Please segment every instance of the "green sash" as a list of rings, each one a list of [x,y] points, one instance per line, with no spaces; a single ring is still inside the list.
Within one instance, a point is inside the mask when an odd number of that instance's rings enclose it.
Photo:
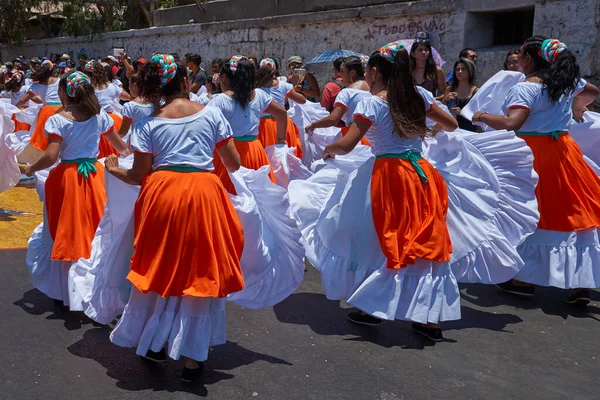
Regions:
[[[568,134],[568,132],[566,131],[554,131],[546,133],[534,132],[516,131],[516,135],[519,136],[550,136],[553,140],[558,140],[560,135]]]
[[[255,140],[257,140],[257,136],[253,135],[244,135],[246,136],[233,137],[233,140],[236,141],[247,142],[251,142]]]
[[[411,164],[423,183],[427,183],[428,180],[423,170],[417,161],[423,158],[420,153],[412,150],[408,150],[400,154],[391,153],[383,154],[376,157],[377,159],[384,158],[388,158],[408,160]]]
[[[191,166],[185,165],[172,165],[168,166],[162,166],[158,167],[156,171],[166,171],[185,172],[210,172],[205,170]]]
[[[77,171],[79,175],[83,175],[85,179],[88,179],[90,173],[98,171],[94,164],[97,162],[97,158],[77,158],[79,159],[65,160],[61,160],[61,163],[66,164],[78,164]]]

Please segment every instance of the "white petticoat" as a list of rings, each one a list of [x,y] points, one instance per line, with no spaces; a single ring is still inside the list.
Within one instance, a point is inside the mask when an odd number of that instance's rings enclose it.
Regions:
[[[80,309],[82,300],[73,293],[71,288],[68,283],[68,273],[72,263],[61,261],[53,261],[50,259],[53,246],[53,241],[46,223],[41,223],[35,229],[28,242],[28,250],[26,256],[26,263],[31,277],[32,285],[41,292],[53,299],[59,300],[63,302],[65,306],[72,306],[76,309]],[[47,220],[46,212],[44,207],[44,221]]]
[[[272,145],[265,148],[265,151],[270,161],[271,169],[276,179],[277,185],[287,189],[290,181],[298,179],[303,180],[308,178],[314,174],[304,165],[303,165],[301,160],[294,155],[294,147],[290,148],[285,145]]]
[[[542,286],[551,286],[565,289],[588,288],[600,288],[600,227],[572,232],[562,232],[539,229],[525,240],[518,248],[519,252],[524,260],[525,265],[514,279]]]
[[[79,297],[83,300],[82,309],[87,316],[98,323],[107,324],[123,312],[131,291],[131,284],[126,278],[130,268],[130,259],[133,253],[134,223],[133,207],[140,191],[140,187],[126,184],[106,172],[105,181],[107,197],[103,215],[93,239],[90,259],[81,259],[70,268],[69,275],[69,283]],[[130,168],[133,163],[133,155],[119,160],[120,166],[124,168]]]
[[[192,297],[192,296],[164,298],[153,292],[143,293],[134,287],[127,305],[117,325],[110,335],[110,340],[115,344],[122,347],[136,347],[136,354],[143,356],[150,350],[158,353],[168,343],[168,356],[176,361],[182,356],[198,361],[205,361],[208,357],[209,347],[224,344],[226,340],[226,324],[225,299]]]

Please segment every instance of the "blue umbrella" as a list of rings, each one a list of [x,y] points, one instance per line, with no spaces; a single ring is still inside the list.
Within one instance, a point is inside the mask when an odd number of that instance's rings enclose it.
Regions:
[[[362,54],[351,50],[335,50],[333,51],[325,52],[315,57],[309,61],[306,65],[311,64],[330,62],[332,62],[341,57],[358,56]]]

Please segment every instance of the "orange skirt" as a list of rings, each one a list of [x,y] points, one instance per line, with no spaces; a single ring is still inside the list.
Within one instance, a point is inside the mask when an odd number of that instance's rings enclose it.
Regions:
[[[267,118],[263,117],[260,121],[258,139],[262,144],[265,147],[276,144],[277,138],[277,126],[275,118]],[[286,140],[289,147],[295,147],[295,156],[301,159],[302,157],[302,148],[299,136],[299,129],[288,116],[288,121],[286,135]]]
[[[21,122],[17,120],[15,114],[13,114],[11,118],[15,125],[15,127],[14,132],[23,131],[29,131],[31,127],[29,124]]]
[[[374,224],[383,252],[387,259],[387,267],[394,269],[403,268],[415,263],[417,258],[441,262],[450,260],[451,244],[449,233],[446,224],[446,218],[448,207],[448,195],[445,181],[427,160],[421,159],[419,163],[428,178],[428,183],[423,183],[408,160],[382,158],[375,161],[371,181],[371,189],[372,211]]]
[[[360,143],[366,146],[371,146],[371,144],[367,139],[365,136],[363,136],[360,141]],[[342,136],[346,136],[346,135],[350,128],[350,126],[348,126],[341,128],[341,130]]]
[[[49,231],[54,243],[51,255],[51,260],[60,261],[76,261],[82,258],[89,258],[95,232],[103,215],[106,196],[104,182],[104,169],[101,163],[95,162],[97,171],[89,175],[88,180],[77,173],[78,164],[60,164],[50,171],[45,185],[46,191],[45,204]]]
[[[48,140],[45,134],[45,125],[48,119],[63,107],[60,105],[48,105],[42,107],[38,115],[35,128],[33,133],[30,139],[30,144],[36,148],[42,151],[46,150]]]
[[[110,144],[110,142],[105,138],[103,134],[100,139],[99,148],[99,154],[98,158],[104,158],[111,154],[118,156],[121,154]],[[123,122],[121,117],[112,113],[107,114],[112,118],[114,122],[113,129],[118,132]]]
[[[131,261],[131,269],[127,277],[135,287],[144,293],[152,291],[165,298],[171,296],[224,297],[243,288],[244,284],[240,263],[243,247],[243,233],[241,224],[231,202],[218,177],[208,172],[188,172],[158,171],[148,175],[143,181],[140,194],[135,206],[135,228],[134,251]]]
[[[256,170],[265,165],[271,165],[263,146],[259,140],[255,140],[250,142],[242,141],[236,141],[234,138],[234,143],[237,150],[240,155],[241,165],[246,168]],[[235,195],[237,193],[226,168],[222,162],[216,150],[214,153],[214,173],[220,178],[223,185],[228,192]],[[275,177],[271,169],[269,176],[272,182],[275,183]]]
[[[532,150],[534,157],[534,168],[539,177],[536,193],[540,215],[539,228],[549,230],[568,232],[600,227],[600,179],[585,161],[578,145],[570,135],[564,133],[557,141],[548,136],[525,136],[521,137]]]

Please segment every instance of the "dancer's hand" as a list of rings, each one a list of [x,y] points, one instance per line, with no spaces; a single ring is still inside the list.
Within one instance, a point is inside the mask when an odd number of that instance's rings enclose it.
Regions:
[[[21,174],[23,174],[27,176],[32,176],[33,174],[29,165],[24,165],[26,166],[19,166],[19,167]]]
[[[104,165],[105,165],[105,169],[111,174],[112,170],[117,169],[119,165],[118,164],[118,159],[116,155],[112,154],[111,154],[107,157],[106,157]]]
[[[323,156],[323,160],[326,160],[331,158],[335,158],[335,154],[334,153],[330,151],[330,145],[327,145],[324,150]]]

